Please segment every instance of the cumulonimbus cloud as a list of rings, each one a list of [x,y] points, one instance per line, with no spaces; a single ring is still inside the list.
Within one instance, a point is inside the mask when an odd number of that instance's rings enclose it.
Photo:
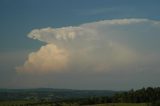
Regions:
[[[60,71],[65,69],[66,67],[67,69],[68,53],[66,50],[58,48],[56,45],[52,44],[48,44],[46,45],[41,47],[39,51],[35,52],[29,54],[28,60],[26,61],[22,67],[19,67],[15,68],[19,71],[32,72],[37,72],[37,71],[41,72],[56,71]]]
[[[46,45],[41,47],[39,51],[31,53],[25,63],[21,66],[17,67],[17,71],[32,72],[51,72],[69,70],[75,70],[81,68],[82,70],[97,71],[103,71],[118,70],[122,67],[132,67],[133,65],[142,63],[145,64],[144,60],[145,56],[151,56],[148,54],[155,54],[153,53],[159,54],[160,52],[157,45],[159,41],[158,42],[160,31],[160,22],[152,20],[146,19],[136,19],[119,19],[98,21],[98,22],[87,23],[77,26],[71,26],[59,28],[51,28],[51,27],[39,29],[35,29],[31,31],[28,35],[29,38],[36,39],[41,41],[47,43]]]

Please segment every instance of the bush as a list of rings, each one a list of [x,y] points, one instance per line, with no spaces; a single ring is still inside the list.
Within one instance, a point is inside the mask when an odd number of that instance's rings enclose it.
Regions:
[[[154,102],[150,105],[153,106],[160,106],[160,100],[158,100]]]

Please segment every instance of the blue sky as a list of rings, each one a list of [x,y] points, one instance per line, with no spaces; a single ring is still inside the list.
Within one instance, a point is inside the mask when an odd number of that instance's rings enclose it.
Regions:
[[[129,0],[122,0],[118,1],[114,0],[100,0],[102,1],[94,0],[66,0],[68,1],[62,0],[33,0],[35,1],[30,0],[24,1],[26,0],[19,1],[21,0],[13,0],[15,1],[7,0],[1,0],[0,7],[1,16],[0,25],[1,29],[0,34],[2,38],[1,44],[0,48],[1,46],[2,51],[7,51],[11,49],[21,49],[25,47],[30,49],[31,46],[36,47],[37,47],[37,42],[32,42],[32,40],[27,39],[26,36],[31,29],[36,28],[41,28],[50,26],[57,27],[72,25],[78,25],[82,23],[95,21],[100,20],[108,19],[125,18],[146,18],[158,20],[160,17],[159,9],[159,5],[160,1],[156,0],[150,1],[152,0],[140,0],[142,1],[136,0],[133,1]],[[8,43],[12,43],[9,46]],[[29,44],[26,42],[30,42]],[[16,41],[18,40],[19,42]]]
[[[155,76],[159,73],[158,69],[160,69],[158,66],[159,59],[155,58],[159,56],[159,33],[159,24],[153,27],[154,22],[158,23],[160,19],[160,0],[0,0],[0,76],[0,88],[13,88],[48,87],[82,89],[117,89],[115,90],[124,89],[137,88],[145,86],[158,86],[160,85],[158,76]],[[70,65],[68,70],[80,70],[81,67],[83,71],[73,71],[51,72],[43,73],[34,71],[41,74],[35,75],[35,73],[17,72],[16,67],[20,67],[21,71],[25,70],[28,71],[28,67],[31,68],[28,59],[33,58],[39,60],[36,54],[41,55],[47,50],[52,48],[53,52],[62,51],[66,54],[65,56],[73,54],[70,59],[55,53],[62,59],[66,61],[71,61]],[[75,47],[68,45],[70,44],[61,43],[61,41],[55,41],[48,33],[54,33],[59,30],[58,34],[62,32],[68,34],[70,30],[73,31],[73,35],[78,29],[73,29],[67,26],[86,28],[86,31],[90,30],[90,26],[94,27],[97,26],[94,30],[99,33],[101,31],[100,37],[96,37],[96,39],[101,39],[93,44],[85,41],[82,39],[91,39],[88,37],[80,38],[81,40],[76,39],[73,43]],[[132,57],[134,55],[144,57],[139,60],[130,59],[143,66],[144,69],[141,69],[143,67],[136,66],[139,70],[147,70],[143,71],[134,72],[136,71],[119,72],[117,73],[118,67],[126,67],[130,70],[134,70],[135,66],[135,63],[125,64],[128,60],[122,59],[125,65],[119,66],[119,58],[123,57],[123,54],[130,56],[125,58]],[[100,42],[107,42],[111,45],[115,45],[115,51],[119,51],[120,47],[120,53],[116,54],[117,58],[109,58],[114,63],[106,61],[108,57],[112,57],[111,55],[105,56],[104,53],[107,53],[108,48],[104,48]],[[94,69],[88,67],[97,64],[91,61],[98,61],[101,65],[105,63],[111,64],[111,69],[107,72],[93,72]],[[81,58],[80,62],[77,62],[77,56],[81,57],[81,53],[78,56],[76,51],[89,47],[94,49],[96,47],[102,46],[98,53],[96,48],[95,50],[86,52],[88,59]],[[109,20],[115,24],[112,26],[107,23],[103,26],[101,22],[103,20]],[[41,30],[36,34],[29,34],[36,29],[45,29],[48,31]],[[136,79],[131,77],[122,78],[122,77],[135,75]],[[145,69],[147,65],[155,68],[151,69]],[[36,53],[33,57],[28,55],[33,52]],[[50,60],[46,59],[48,55],[53,55],[48,54],[44,60],[49,63]],[[114,78],[118,78],[122,79],[121,81],[113,79]],[[125,25],[126,21],[132,25]],[[53,70],[65,70],[61,69],[53,68]],[[22,65],[26,62],[28,62],[27,66]],[[82,76],[84,76],[84,80],[80,81]],[[52,43],[55,44],[51,46],[47,43]],[[120,33],[118,38],[115,34]],[[61,63],[60,67],[66,66]],[[122,23],[120,26],[115,23]],[[103,36],[109,33],[108,37]],[[119,84],[124,85],[118,88]],[[37,39],[37,41],[29,38],[33,38]],[[91,33],[84,32],[86,35]],[[42,46],[44,46],[44,51],[42,50]],[[105,57],[99,57],[100,54]],[[105,31],[102,27],[106,27]],[[110,54],[114,54],[113,50]],[[148,56],[148,60],[144,59]],[[155,71],[147,71],[149,70],[157,70]],[[137,19],[140,23],[137,24]],[[67,29],[63,29],[64,26]],[[144,30],[148,30],[145,33]],[[94,57],[96,59],[90,59]],[[59,59],[54,61],[60,61]],[[118,70],[123,70],[124,68],[120,69]],[[152,79],[148,79],[149,76]],[[121,52],[123,50],[125,53]],[[117,68],[112,68],[112,66]],[[30,35],[30,37],[26,37]],[[91,71],[84,71],[89,70]]]

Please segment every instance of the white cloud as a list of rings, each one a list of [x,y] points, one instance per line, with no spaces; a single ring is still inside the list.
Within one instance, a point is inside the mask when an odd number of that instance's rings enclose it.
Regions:
[[[35,52],[29,54],[28,60],[23,64],[25,65],[16,68],[17,70],[17,71],[21,72],[25,71],[23,72],[43,72],[56,71],[60,71],[65,69],[66,67],[67,69],[68,56],[68,52],[63,49],[63,50],[58,48],[56,45],[52,44],[48,44],[46,45],[41,47],[39,51]]]
[[[29,33],[28,37],[42,41],[46,43],[46,46],[42,46],[39,51],[30,54],[28,59],[23,66],[18,67],[17,70],[29,72],[35,71],[44,72],[51,72],[69,70],[78,70],[87,71],[85,70],[94,71],[102,71],[121,70],[126,67],[134,68],[135,64],[140,64],[142,63],[148,65],[147,62],[143,61],[146,58],[155,52],[159,54],[158,46],[155,46],[159,43],[160,26],[160,22],[152,20],[146,19],[136,19],[120,19],[97,21],[99,22],[86,23],[75,27],[71,26],[59,28],[53,28],[47,27],[49,28],[35,29]]]

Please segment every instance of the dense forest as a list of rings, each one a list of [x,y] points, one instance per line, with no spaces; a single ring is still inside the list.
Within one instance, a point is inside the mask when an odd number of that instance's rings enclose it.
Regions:
[[[87,103],[87,105],[96,104],[113,103],[148,103],[148,104],[152,103],[152,105],[155,104],[154,106],[156,106],[156,104],[158,104],[157,106],[160,106],[160,87],[153,88],[151,87],[147,87],[149,88],[144,88],[137,90],[133,90],[133,89],[129,91],[121,92],[114,94],[116,95],[110,96],[105,96],[99,97],[93,96],[89,98],[77,99],[72,99],[71,101],[71,99],[67,101],[67,99],[65,102],[71,103],[73,102],[78,103],[82,105],[86,105]]]
[[[112,98],[112,102],[124,102],[128,103],[128,102],[132,103],[136,103],[149,102],[153,102],[159,100],[160,100],[160,87],[155,88],[149,87],[148,88],[144,88],[137,90],[134,91],[133,89],[127,92],[119,93],[113,96]]]

